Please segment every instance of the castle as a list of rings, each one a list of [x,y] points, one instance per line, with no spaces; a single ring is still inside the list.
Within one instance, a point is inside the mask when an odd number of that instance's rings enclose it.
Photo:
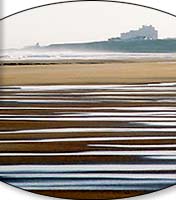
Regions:
[[[125,33],[121,33],[120,37],[108,39],[111,41],[122,40],[157,40],[158,38],[158,31],[151,25],[148,26],[144,25],[142,27],[137,30],[130,30],[130,31]]]

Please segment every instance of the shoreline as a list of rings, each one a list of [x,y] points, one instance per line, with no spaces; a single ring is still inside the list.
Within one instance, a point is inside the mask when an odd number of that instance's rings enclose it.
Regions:
[[[51,60],[0,60],[0,65],[1,67],[6,66],[15,66],[22,65],[20,66],[33,65],[59,65],[63,64],[67,65],[76,64],[110,64],[114,63],[114,64],[133,63],[175,63],[176,65],[176,59],[172,59],[168,58],[169,59],[164,58],[158,59],[159,58],[154,59],[150,58],[142,58],[136,59],[138,58],[132,58],[134,59],[128,58],[130,59],[69,59]]]

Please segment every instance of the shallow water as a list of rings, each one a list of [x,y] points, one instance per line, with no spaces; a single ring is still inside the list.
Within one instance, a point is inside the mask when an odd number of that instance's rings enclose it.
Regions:
[[[176,83],[154,83],[152,84],[110,85],[70,85],[63,86],[59,85],[47,86],[23,86],[1,87],[0,108],[0,174],[1,180],[21,188],[29,190],[83,190],[97,191],[101,190],[124,191],[144,191],[149,192],[161,189],[167,187],[176,183]]]

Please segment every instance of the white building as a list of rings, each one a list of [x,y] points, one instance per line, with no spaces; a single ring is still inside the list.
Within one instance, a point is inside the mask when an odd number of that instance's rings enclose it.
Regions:
[[[120,39],[123,40],[131,40],[136,39],[151,40],[157,40],[158,38],[158,31],[151,25],[147,26],[143,25],[142,27],[137,30],[132,30],[126,33],[121,33],[121,35]]]

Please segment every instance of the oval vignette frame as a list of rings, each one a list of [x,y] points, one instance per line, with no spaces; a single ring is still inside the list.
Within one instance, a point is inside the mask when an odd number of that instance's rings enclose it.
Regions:
[[[62,4],[76,3],[83,2],[100,2],[98,3],[104,2],[109,3],[124,4],[134,6],[136,6],[148,9],[153,10],[157,12],[159,12],[170,16],[176,18],[176,15],[173,14],[169,12],[163,10],[148,6],[140,4],[127,2],[111,0],[71,0],[69,1],[64,1],[56,2],[45,4],[40,5],[28,8],[11,14],[4,17],[0,18],[0,21],[2,21],[12,17],[19,14],[32,10],[44,7],[53,6],[53,5]],[[6,184],[16,188],[24,191],[27,192],[42,196],[54,197],[52,196],[46,195],[44,195],[36,192],[31,192],[28,190],[22,189],[24,188],[17,187],[11,184],[4,182]],[[143,196],[147,194],[150,194],[158,192],[162,190],[164,190],[173,186],[175,186],[175,184],[174,184],[162,189],[150,192],[146,192],[145,194],[132,196],[126,198],[130,198],[139,196]],[[65,197],[55,197],[53,198],[61,198],[61,199]],[[124,197],[120,198],[117,199],[124,199]],[[68,198],[71,199],[71,198],[72,197]],[[113,199],[115,199],[114,197]]]

